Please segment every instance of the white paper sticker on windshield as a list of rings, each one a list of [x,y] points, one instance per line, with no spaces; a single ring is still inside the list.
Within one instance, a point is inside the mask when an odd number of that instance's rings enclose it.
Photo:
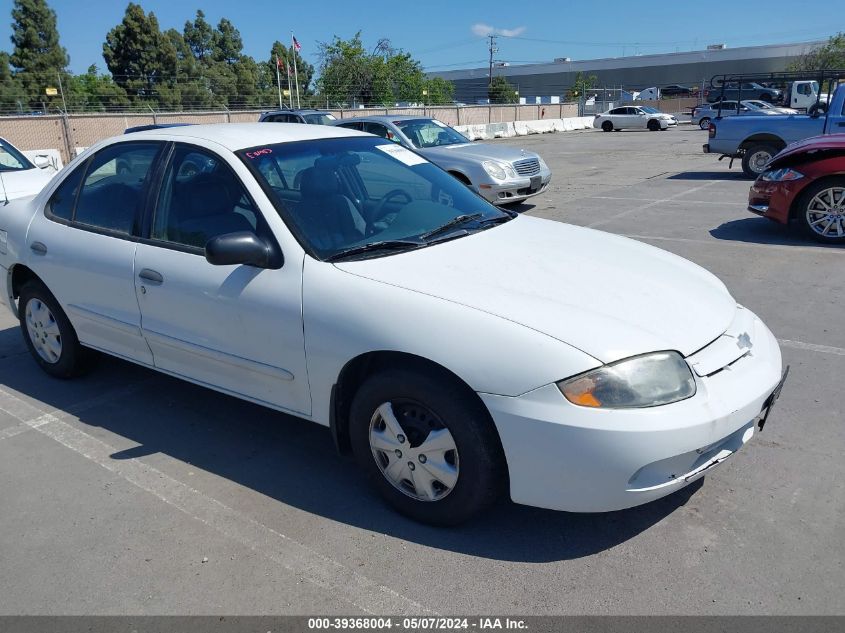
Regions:
[[[427,162],[425,159],[401,146],[393,144],[391,145],[380,145],[375,147],[378,149],[409,166],[423,164]]]

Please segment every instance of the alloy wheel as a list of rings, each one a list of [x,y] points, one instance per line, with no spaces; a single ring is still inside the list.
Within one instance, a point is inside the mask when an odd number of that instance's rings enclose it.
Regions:
[[[806,209],[807,226],[820,236],[839,238],[845,236],[845,187],[830,187],[819,192],[812,198]]]

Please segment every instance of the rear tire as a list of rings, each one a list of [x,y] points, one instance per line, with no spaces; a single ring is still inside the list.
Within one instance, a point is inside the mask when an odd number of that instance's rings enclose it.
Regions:
[[[647,122],[647,127],[649,131],[659,131],[661,128],[660,124],[657,120],[653,119],[652,119]]]
[[[368,378],[355,395],[351,404],[349,428],[353,453],[380,493],[396,510],[415,520],[433,525],[454,525],[465,521],[488,506],[502,494],[506,471],[505,462],[495,429],[484,406],[462,385],[443,373],[426,367],[379,372]]]
[[[845,177],[839,176],[809,185],[801,194],[797,202],[795,214],[805,234],[818,242],[830,244],[845,244]],[[825,234],[826,231],[833,234]]]
[[[758,143],[752,145],[746,149],[742,159],[742,168],[744,173],[747,177],[755,179],[765,171],[765,167],[779,151],[775,146],[767,143]]]
[[[18,306],[19,320],[24,340],[31,354],[40,367],[49,375],[59,378],[70,378],[84,373],[89,367],[93,353],[80,344],[74,329],[60,305],[43,283],[32,280],[23,285],[20,291]]]
[[[710,121],[711,122],[709,117],[704,117],[699,121],[699,125],[700,129],[705,130],[709,130]]]
[[[604,121],[601,127],[602,131],[607,132],[611,132],[614,130],[614,126],[612,122],[610,121]]]

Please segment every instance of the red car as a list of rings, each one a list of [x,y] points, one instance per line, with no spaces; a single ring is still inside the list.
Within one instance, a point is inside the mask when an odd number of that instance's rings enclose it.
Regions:
[[[813,137],[791,144],[772,159],[750,189],[748,210],[783,224],[795,219],[810,237],[822,242],[838,244],[845,244],[845,133]]]

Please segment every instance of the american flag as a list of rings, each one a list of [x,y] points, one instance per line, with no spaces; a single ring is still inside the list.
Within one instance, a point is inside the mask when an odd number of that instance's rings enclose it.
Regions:
[[[292,39],[294,48],[296,51],[300,51],[302,47],[301,46],[295,37],[295,36],[292,35]]]

